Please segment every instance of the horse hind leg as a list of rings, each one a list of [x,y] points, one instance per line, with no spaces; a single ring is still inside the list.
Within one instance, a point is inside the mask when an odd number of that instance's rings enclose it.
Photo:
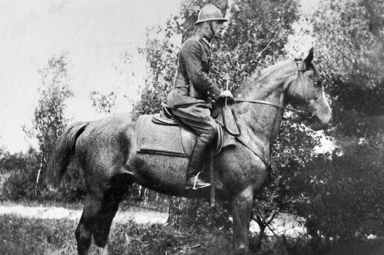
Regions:
[[[110,185],[104,188],[106,189],[97,192],[93,192],[88,194],[85,200],[83,213],[75,233],[78,246],[78,251],[79,255],[87,255],[91,244],[92,235],[96,245],[102,248],[106,248],[111,225],[114,217],[118,209],[119,204],[123,198],[128,188],[133,183],[130,175],[126,173],[113,177],[110,181]],[[104,254],[106,254],[106,249],[104,249]]]

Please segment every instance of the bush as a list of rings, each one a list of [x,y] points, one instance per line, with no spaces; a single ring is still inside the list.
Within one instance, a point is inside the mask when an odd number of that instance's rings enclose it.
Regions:
[[[7,200],[18,201],[25,199],[31,200],[35,197],[34,193],[36,177],[37,177],[37,172],[33,171],[26,171],[19,169],[13,170],[8,178],[5,182],[3,186],[3,198]]]
[[[63,179],[63,186],[56,192],[52,192],[48,190],[45,180],[46,178],[46,164],[40,165],[40,154],[32,149],[26,153],[10,154],[5,154],[0,160],[0,165],[1,183],[0,199],[14,201],[27,200],[31,201],[36,200],[44,200],[70,202],[80,201],[85,195],[85,191],[81,175],[75,164],[71,164],[66,174]],[[36,185],[37,177],[40,169],[41,169],[37,188]],[[7,175],[7,179],[3,177]]]
[[[230,214],[227,208],[226,204],[217,204],[215,208],[211,208],[209,203],[203,200],[199,199],[188,199],[176,197],[172,199],[170,209],[168,223],[178,229],[188,229],[190,228],[199,229],[203,231],[208,230],[220,229],[221,231],[226,232],[230,230],[233,223],[229,220]]]

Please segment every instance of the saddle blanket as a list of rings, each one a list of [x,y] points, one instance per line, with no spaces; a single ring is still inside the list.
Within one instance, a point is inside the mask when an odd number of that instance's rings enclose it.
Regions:
[[[138,150],[139,152],[159,154],[163,154],[177,156],[181,156],[185,157],[186,155],[182,146],[181,137],[180,126],[172,125],[159,125],[152,122],[153,115],[143,115],[139,117],[137,123],[137,138]]]
[[[184,157],[190,157],[197,137],[192,131],[183,126],[179,125],[175,122],[171,124],[168,120],[167,123],[159,124],[160,117],[158,113],[154,115],[143,115],[139,116],[136,127],[137,131],[137,137],[138,153],[156,154]],[[224,147],[235,145],[235,138],[224,132],[223,131],[219,124],[219,135],[215,146],[216,154]]]

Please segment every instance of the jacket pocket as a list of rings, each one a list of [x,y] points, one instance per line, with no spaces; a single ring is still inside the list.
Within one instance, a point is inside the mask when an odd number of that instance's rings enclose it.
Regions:
[[[189,87],[186,83],[185,79],[184,78],[181,74],[178,74],[176,77],[175,82],[175,86],[174,84],[175,90],[179,95],[186,96],[189,94],[188,87]]]
[[[203,50],[202,59],[201,57],[202,64],[202,68],[203,72],[208,73],[209,73],[210,63],[210,56],[204,51]]]

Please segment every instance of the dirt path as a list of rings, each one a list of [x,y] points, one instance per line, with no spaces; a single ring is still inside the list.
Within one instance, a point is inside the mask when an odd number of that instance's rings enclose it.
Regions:
[[[12,214],[17,215],[21,217],[27,218],[48,219],[68,219],[78,221],[81,216],[82,210],[67,209],[62,207],[29,206],[19,205],[0,205],[0,215],[7,214]],[[125,211],[119,210],[116,215],[114,222],[124,223],[132,220],[139,224],[158,223],[163,224],[166,222],[168,215],[167,213],[163,213],[151,211],[143,209],[139,211]]]
[[[7,214],[14,214],[26,218],[49,219],[68,219],[78,221],[81,216],[82,210],[68,209],[61,207],[54,207],[14,205],[0,205],[0,215]],[[114,223],[124,223],[132,220],[139,224],[162,224],[166,223],[168,217],[168,213],[162,213],[144,209],[140,209],[140,211],[123,210],[119,209],[114,219]],[[281,235],[284,234],[293,237],[302,235],[306,232],[300,223],[300,219],[288,214],[282,214],[276,219],[275,219],[271,227],[275,234]],[[253,232],[259,232],[259,229],[256,223],[252,220],[250,230]],[[267,235],[273,235],[273,233],[268,229],[266,229]]]

